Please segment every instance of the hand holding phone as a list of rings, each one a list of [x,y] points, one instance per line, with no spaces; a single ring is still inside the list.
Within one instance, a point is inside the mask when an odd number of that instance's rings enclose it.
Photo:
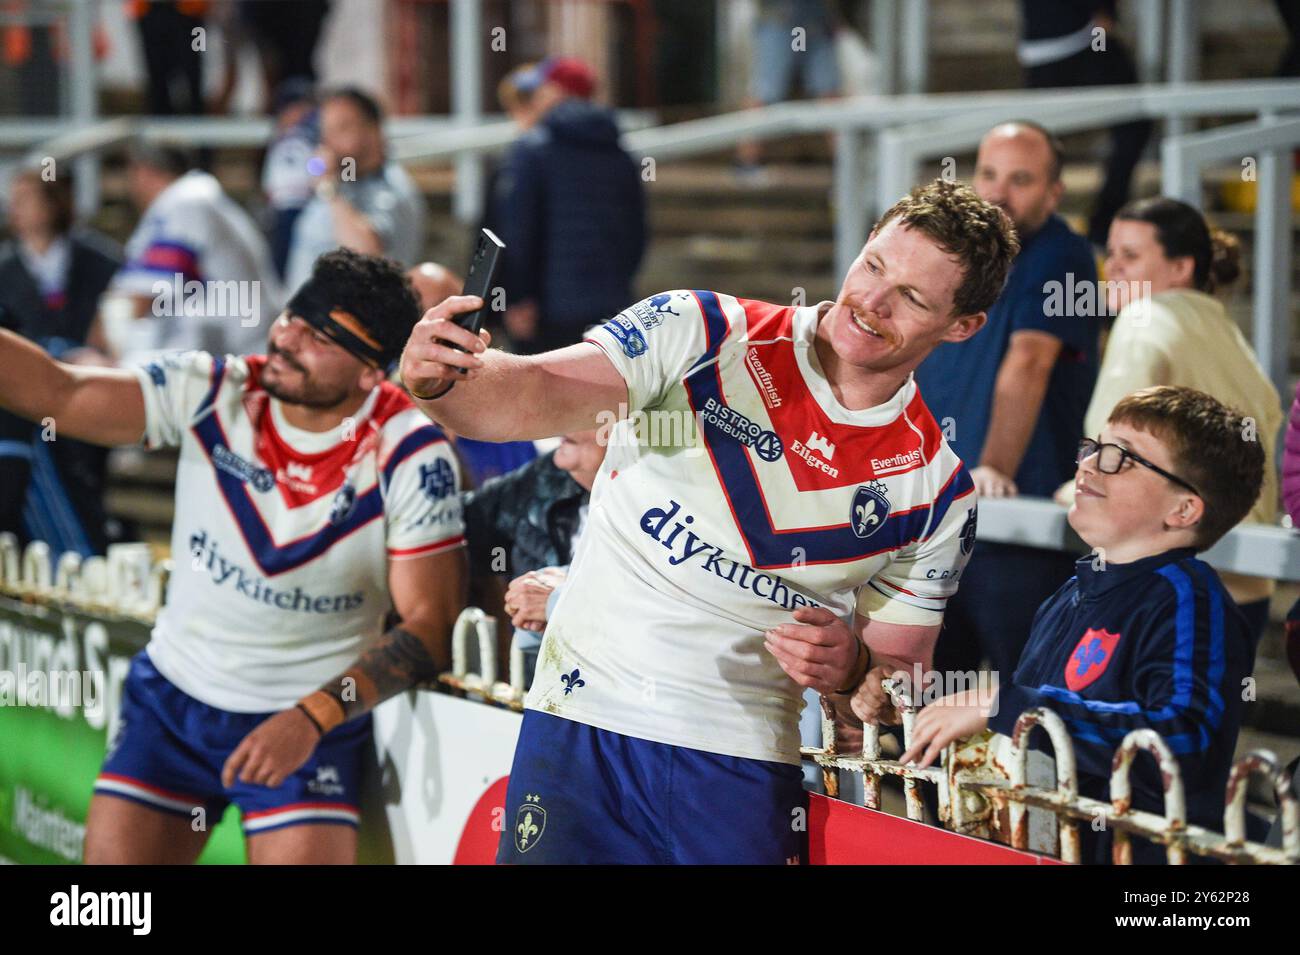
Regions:
[[[453,319],[455,323],[475,334],[480,330],[483,316],[498,266],[501,253],[505,248],[504,243],[490,230],[483,227],[475,245],[462,294],[479,297],[485,303],[482,307],[472,312],[459,314]],[[450,346],[462,350],[459,345]]]

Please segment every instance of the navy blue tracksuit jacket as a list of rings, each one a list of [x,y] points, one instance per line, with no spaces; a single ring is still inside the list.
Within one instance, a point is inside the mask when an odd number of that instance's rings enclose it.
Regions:
[[[1157,731],[1178,759],[1186,796],[1188,822],[1221,831],[1225,791],[1242,716],[1244,681],[1253,671],[1253,648],[1247,623],[1213,569],[1187,549],[1177,549],[1129,563],[1093,568],[1091,557],[1077,562],[1076,575],[1041,606],[1011,682],[999,691],[997,712],[988,723],[993,730],[1009,735],[1023,710],[1045,705],[1062,717],[1074,741],[1080,794],[1108,802],[1112,756],[1126,734],[1140,727]],[[1130,772],[1134,808],[1164,815],[1163,790],[1154,758],[1139,752]],[[1082,824],[1084,861],[1109,862],[1110,833],[1098,834]],[[1135,837],[1134,862],[1164,862],[1164,849]],[[1033,744],[1040,748],[1047,737],[1036,731]]]
[[[503,282],[510,304],[534,299],[539,305],[540,327],[537,339],[521,344],[532,353],[579,342],[585,327],[609,319],[633,302],[632,284],[646,245],[646,212],[640,164],[621,148],[613,112],[577,98],[558,103],[509,149],[494,185],[490,219],[505,244]]]

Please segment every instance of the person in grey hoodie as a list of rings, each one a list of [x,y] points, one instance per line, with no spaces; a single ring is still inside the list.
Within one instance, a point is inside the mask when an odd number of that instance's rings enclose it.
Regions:
[[[519,352],[542,352],[580,341],[585,329],[616,314],[632,301],[632,283],[646,244],[645,203],[639,165],[621,146],[613,111],[590,102],[596,79],[588,66],[572,58],[550,58],[514,77],[514,85],[527,96],[537,121],[511,147],[496,179],[490,216],[506,246],[502,283],[506,294],[506,330]]]

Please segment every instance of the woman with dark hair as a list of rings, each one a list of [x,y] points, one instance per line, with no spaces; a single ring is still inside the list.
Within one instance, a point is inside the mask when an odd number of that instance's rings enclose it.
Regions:
[[[74,227],[71,185],[64,177],[46,178],[42,170],[32,169],[18,172],[11,183],[8,222],[12,240],[0,248],[0,327],[7,327],[39,344],[54,357],[74,361],[94,329],[98,300],[121,263],[120,250],[99,234]],[[21,540],[44,539],[56,554],[71,549],[84,555],[104,552],[107,540],[102,502],[106,464],[105,450],[57,435],[58,422],[40,428],[5,413],[0,413],[0,531],[14,531]]]
[[[1212,293],[1234,282],[1240,272],[1236,238],[1210,227],[1198,209],[1172,198],[1156,197],[1130,202],[1119,211],[1109,230],[1104,287],[1110,312],[1116,315],[1085,421],[1085,436],[1096,437],[1119,399],[1151,385],[1174,385],[1195,388],[1244,411],[1242,439],[1262,441],[1268,463],[1263,490],[1246,521],[1271,525],[1275,522],[1278,487],[1273,454],[1282,416],[1279,396],[1238,327]],[[1267,624],[1269,598],[1276,584],[1272,580],[1222,572],[1222,581],[1249,619],[1256,642]]]

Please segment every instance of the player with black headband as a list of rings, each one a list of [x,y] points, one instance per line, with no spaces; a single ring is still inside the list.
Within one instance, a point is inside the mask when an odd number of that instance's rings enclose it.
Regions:
[[[63,366],[17,336],[0,331],[0,406],[32,419],[52,417],[62,435],[106,445],[180,446],[172,543],[174,570],[149,644],[134,660],[124,686],[120,719],[92,799],[86,833],[86,862],[176,863],[193,861],[229,802],[241,808],[250,862],[349,862],[355,859],[361,755],[370,738],[368,711],[379,702],[448,667],[450,628],[463,605],[466,573],[456,459],[443,436],[386,377],[421,310],[402,272],[390,261],[341,250],[320,256],[310,279],[270,328],[266,356],[220,357],[198,352],[182,353],[135,370]],[[392,610],[399,621],[383,629]]]

